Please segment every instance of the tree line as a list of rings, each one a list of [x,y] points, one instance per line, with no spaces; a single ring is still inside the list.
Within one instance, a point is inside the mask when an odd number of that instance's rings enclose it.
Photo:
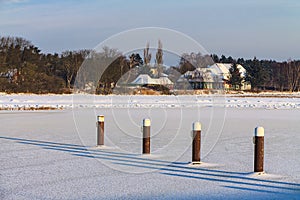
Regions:
[[[40,93],[69,93],[74,82],[77,71],[81,65],[85,57],[89,52],[88,50],[72,51],[65,51],[60,55],[56,53],[54,54],[47,54],[41,53],[41,50],[29,41],[18,37],[0,37],[0,92],[17,93],[21,92]]]
[[[259,60],[255,57],[251,59],[244,60],[243,58],[233,59],[231,56],[227,57],[223,55],[220,58],[216,55],[212,55],[214,62],[225,63],[232,63],[233,66],[230,72],[231,76],[234,80],[234,84],[239,84],[242,80],[237,71],[236,70],[236,64],[242,65],[246,70],[245,82],[246,81],[250,82],[252,90],[258,91],[261,90],[290,91],[291,92],[300,91],[300,60],[290,60],[282,62],[277,62],[274,60]]]
[[[0,92],[13,93],[18,93],[22,92],[27,93],[73,93],[74,83],[79,87],[85,84],[89,84],[89,80],[94,80],[90,85],[95,87],[96,93],[101,94],[110,94],[120,78],[125,76],[130,81],[135,78],[130,71],[149,72],[149,65],[151,58],[149,51],[149,43],[145,48],[143,58],[137,53],[126,56],[117,50],[106,47],[100,52],[96,52],[92,50],[87,50],[65,51],[60,54],[56,53],[42,53],[40,49],[24,38],[16,37],[0,37]],[[246,68],[247,72],[246,81],[250,82],[254,90],[258,90],[299,91],[300,61],[296,60],[283,62],[278,62],[271,60],[258,60],[257,58],[246,60],[242,58],[234,59],[231,57],[213,55],[209,56],[202,56],[200,53],[182,54],[178,66],[169,67],[181,74],[199,67],[204,67],[213,62],[240,64]],[[163,72],[163,53],[161,40],[159,41],[155,61],[159,77]],[[90,65],[89,71],[79,67],[85,65]],[[138,68],[135,66],[143,66]]]

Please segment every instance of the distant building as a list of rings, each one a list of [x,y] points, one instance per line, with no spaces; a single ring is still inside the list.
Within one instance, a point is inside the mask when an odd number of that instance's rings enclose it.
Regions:
[[[169,78],[164,76],[165,77],[156,78],[152,78],[147,74],[141,74],[132,82],[130,83],[133,85],[161,85],[165,86],[169,88],[172,88],[174,84]]]
[[[215,78],[213,73],[207,68],[197,68],[193,71],[187,71],[183,76],[184,79],[188,80],[193,90],[194,89],[213,89],[217,87],[218,80],[217,82],[214,80]]]
[[[187,80],[191,85],[192,89],[230,89],[230,85],[228,83],[230,73],[229,70],[233,64],[216,63],[215,64],[206,68],[197,68],[193,71],[189,71],[184,74],[181,78]],[[241,78],[245,78],[246,72],[245,68],[242,65],[238,64],[237,66],[241,74]],[[251,85],[247,82],[243,81],[242,84],[241,90],[247,90],[251,89]]]

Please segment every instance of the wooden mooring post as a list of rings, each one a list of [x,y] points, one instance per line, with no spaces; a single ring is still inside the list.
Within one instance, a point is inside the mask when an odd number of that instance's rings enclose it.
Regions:
[[[253,144],[254,142],[254,172],[264,172],[264,128],[262,127],[256,127],[254,133]]]
[[[150,119],[144,119],[143,122],[143,151],[142,149],[144,155],[145,154],[150,154],[150,131],[151,123]]]
[[[193,139],[192,150],[192,164],[200,164],[201,146],[201,123],[199,122],[194,122],[192,126]]]
[[[98,116],[97,117],[97,146],[105,145],[104,144],[104,116],[102,115]]]

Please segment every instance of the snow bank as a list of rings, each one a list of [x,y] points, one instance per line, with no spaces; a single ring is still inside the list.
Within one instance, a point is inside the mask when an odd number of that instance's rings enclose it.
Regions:
[[[201,95],[163,96],[139,96],[123,95],[125,96],[111,95],[106,96],[98,95],[44,95],[22,94],[9,94],[11,95],[0,94],[0,110],[37,110],[42,109],[46,110],[51,109],[91,108],[183,108],[206,107],[217,107],[240,108],[278,109],[300,109],[300,96],[296,95],[287,97],[287,96],[279,98],[277,96],[273,97],[267,97],[263,95],[262,97],[253,96],[231,95],[229,96]]]

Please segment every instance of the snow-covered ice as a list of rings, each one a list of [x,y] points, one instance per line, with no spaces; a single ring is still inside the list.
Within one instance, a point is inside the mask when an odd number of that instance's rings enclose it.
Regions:
[[[112,96],[62,95],[0,95],[0,107],[6,110],[0,111],[0,199],[300,199],[300,163],[299,159],[300,147],[300,98],[276,98],[204,96]],[[263,126],[265,130],[265,174],[259,175],[253,173],[253,131],[256,126]],[[203,164],[199,166],[191,166],[191,130],[193,121],[200,121],[202,125],[202,147],[201,156]],[[151,148],[152,154],[147,156],[141,155],[141,124],[144,117],[151,118]],[[96,148],[96,115],[105,114],[105,147]],[[64,110],[38,111],[18,111],[14,108],[24,108],[28,106],[53,106]]]
[[[281,98],[270,98],[266,97],[264,98],[248,95],[245,97],[238,95],[233,96],[227,95],[185,95],[175,96],[171,95],[163,96],[143,96],[135,95],[131,96],[127,95],[122,96],[118,95],[110,95],[106,96],[98,95],[84,95],[80,94],[60,95],[52,95],[50,94],[46,95],[24,94],[0,94],[0,110],[25,110],[31,108],[48,108],[59,109],[82,108],[157,108],[178,107],[182,108],[189,107],[220,107],[243,108],[254,108],[277,109],[300,109],[300,93],[296,93],[293,95],[284,96]]]

